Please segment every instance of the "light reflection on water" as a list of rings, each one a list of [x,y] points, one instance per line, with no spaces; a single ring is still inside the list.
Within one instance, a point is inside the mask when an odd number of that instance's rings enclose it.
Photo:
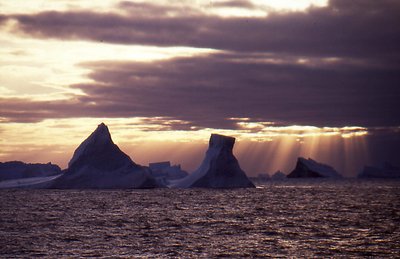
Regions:
[[[270,183],[255,189],[225,190],[209,190],[203,189],[181,190],[162,189],[154,190],[80,190],[1,190],[0,195],[0,257],[30,257],[34,256],[49,257],[105,256],[146,257],[280,257],[294,256],[299,257],[334,257],[338,256],[353,257],[397,257],[400,253],[400,182],[342,181],[337,182],[321,181],[291,181]]]

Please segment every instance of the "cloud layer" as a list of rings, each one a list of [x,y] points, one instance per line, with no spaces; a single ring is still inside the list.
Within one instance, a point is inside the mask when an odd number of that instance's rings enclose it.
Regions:
[[[47,118],[90,117],[106,117],[165,116],[185,120],[197,127],[234,128],[235,124],[226,118],[235,117],[249,117],[253,120],[272,121],[284,124],[301,124],[323,126],[395,126],[400,125],[400,75],[400,2],[393,0],[332,0],[327,7],[311,8],[305,12],[273,13],[266,17],[221,17],[202,13],[198,10],[144,3],[122,2],[117,6],[119,12],[102,13],[91,11],[44,12],[35,14],[0,15],[0,23],[15,22],[13,30],[26,37],[67,40],[83,40],[124,44],[163,46],[182,46],[217,49],[218,53],[153,62],[132,62],[100,61],[80,65],[91,70],[89,77],[93,82],[70,86],[84,91],[84,96],[71,96],[70,100],[41,102],[24,99],[0,99],[1,108],[0,115],[6,121],[38,121]],[[222,5],[252,9],[255,5],[245,1],[228,1]]]
[[[35,14],[13,15],[7,16],[17,22],[17,30],[35,37],[67,39],[82,39],[127,44],[137,44],[163,46],[187,46],[249,52],[268,52],[311,56],[373,58],[390,60],[399,58],[398,44],[400,39],[399,17],[400,3],[394,0],[383,0],[378,2],[373,0],[358,0],[354,1],[338,0],[332,0],[327,8],[312,8],[305,12],[296,12],[279,14],[271,13],[268,17],[258,18],[246,17],[242,18],[234,17],[228,18],[203,14],[196,11],[143,3],[121,2],[120,7],[125,13],[101,13],[86,11],[46,12]]]
[[[179,58],[154,62],[117,62],[109,61],[95,62],[83,65],[92,70],[90,77],[94,82],[71,86],[81,90],[86,94],[67,101],[36,102],[14,99],[2,99],[2,116],[16,120],[40,120],[44,118],[73,117],[105,117],[166,116],[192,122],[193,126],[206,127],[232,127],[232,121],[225,119],[233,117],[249,117],[255,120],[323,126],[342,126],[349,125],[372,126],[383,126],[398,125],[400,116],[398,99],[400,92],[398,87],[400,80],[394,71],[383,70],[340,64],[333,66],[320,64],[318,67],[292,63],[275,64],[262,59],[244,61],[234,54],[216,54],[197,57]]]

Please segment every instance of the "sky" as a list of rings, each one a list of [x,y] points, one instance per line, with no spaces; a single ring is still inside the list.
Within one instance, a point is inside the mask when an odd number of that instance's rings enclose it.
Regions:
[[[102,122],[108,125],[115,143],[136,162],[145,165],[151,162],[169,160],[192,172],[202,161],[211,132],[236,137],[234,152],[246,174],[273,173],[279,169],[289,174],[300,155],[331,165],[346,176],[354,176],[366,165],[378,165],[386,161],[400,166],[400,2],[396,0],[300,0],[142,1],[33,0],[13,1],[0,0],[0,161],[19,160],[27,162],[54,162],[65,168],[76,147]]]

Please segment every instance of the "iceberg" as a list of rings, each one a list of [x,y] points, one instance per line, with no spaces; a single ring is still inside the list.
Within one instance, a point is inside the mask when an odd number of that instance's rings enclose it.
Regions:
[[[7,162],[0,162],[0,181],[26,178],[43,177],[57,175],[61,174],[61,170],[59,166],[51,163],[43,164],[38,163],[32,164],[19,161],[11,161]]]
[[[285,174],[279,170],[278,171],[274,173],[271,177],[271,180],[283,180],[287,179],[287,178],[286,174]]]
[[[341,178],[341,175],[332,167],[328,165],[316,162],[317,161],[310,159],[312,158],[307,159],[300,157],[299,157],[295,168],[288,176],[287,174],[287,178],[317,178],[321,177],[326,178]]]
[[[170,187],[181,188],[191,188],[195,187],[202,188],[255,188],[254,184],[250,181],[243,170],[241,169],[237,160],[234,156],[232,151],[235,142],[235,138],[216,134],[212,134],[209,141],[209,146],[204,159],[198,169],[186,177],[180,180],[171,183]]]
[[[44,188],[48,187],[49,183],[50,183],[55,179],[61,176],[63,174],[57,174],[59,175],[54,175],[50,176],[22,178],[9,180],[0,181],[0,189],[11,188],[28,188],[33,189],[40,188]]]
[[[186,171],[182,170],[180,165],[172,165],[172,167],[170,161],[164,161],[166,162],[161,162],[149,163],[149,167],[151,171],[151,175],[159,182],[160,182],[165,185],[166,185],[171,181],[183,178],[189,175]]]
[[[73,156],[68,165],[68,167],[63,175],[54,180],[49,188],[70,189],[101,188],[104,189],[122,189],[145,188],[150,188],[161,187],[151,175],[150,170],[146,167],[141,166],[133,162],[130,157],[120,150],[118,146],[114,144],[107,126],[102,122],[97,128],[75,151]]]
[[[377,167],[369,166],[365,166],[358,176],[358,178],[376,178],[395,179],[400,179],[400,167],[395,166],[389,163],[390,162],[386,162],[381,166]]]
[[[263,181],[263,182],[271,180],[269,174],[267,173],[261,173],[255,178],[259,181]]]

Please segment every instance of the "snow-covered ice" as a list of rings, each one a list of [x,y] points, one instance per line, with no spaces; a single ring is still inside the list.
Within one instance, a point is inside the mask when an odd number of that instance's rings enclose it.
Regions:
[[[0,189],[9,188],[45,188],[54,180],[61,176],[63,174],[59,174],[59,175],[48,176],[42,177],[33,177],[16,179],[1,181],[0,182]]]

